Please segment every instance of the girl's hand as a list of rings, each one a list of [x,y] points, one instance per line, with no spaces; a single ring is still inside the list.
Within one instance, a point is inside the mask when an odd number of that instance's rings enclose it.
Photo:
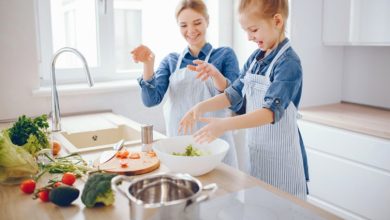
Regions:
[[[186,113],[181,120],[179,124],[178,134],[179,133],[187,134],[192,134],[195,124],[199,117],[203,114],[199,105],[196,105]]]
[[[224,77],[214,65],[201,60],[195,60],[192,62],[198,65],[187,65],[187,68],[193,71],[199,72],[198,73],[196,76],[197,80],[199,78],[203,81],[207,80],[209,77],[213,77],[214,78],[220,76]]]
[[[226,130],[226,126],[224,126],[224,119],[222,118],[205,118],[201,117],[200,119],[199,117],[199,121],[204,123],[208,123],[208,124],[195,133],[194,136],[196,142],[201,144],[205,142],[209,143],[213,141],[222,135]]]
[[[133,61],[136,63],[140,62],[145,63],[149,62],[154,61],[155,56],[153,52],[146,46],[142,45],[140,45],[131,51]]]

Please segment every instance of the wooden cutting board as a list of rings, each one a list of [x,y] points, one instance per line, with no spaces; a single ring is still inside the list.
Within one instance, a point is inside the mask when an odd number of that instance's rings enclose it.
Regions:
[[[147,154],[147,152],[136,152],[139,153],[140,157],[139,159],[129,159],[131,158],[124,159],[127,162],[127,167],[122,167],[120,163],[122,159],[115,157],[114,157],[110,160],[102,164],[99,164],[99,160],[95,160],[94,167],[106,172],[115,173],[122,175],[138,175],[147,173],[159,168],[160,164],[160,162],[157,156],[152,157]]]

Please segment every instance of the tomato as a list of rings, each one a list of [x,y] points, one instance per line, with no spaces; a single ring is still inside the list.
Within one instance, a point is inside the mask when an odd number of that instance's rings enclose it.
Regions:
[[[50,201],[49,196],[49,190],[45,189],[47,190],[40,191],[38,194],[38,196],[42,202],[48,202]]]
[[[34,192],[36,186],[36,182],[34,180],[30,179],[23,181],[20,186],[21,191],[27,194],[30,194]]]
[[[53,187],[55,188],[61,186],[63,184],[61,182],[57,182],[55,183],[54,183]]]
[[[123,150],[122,153],[122,159],[124,159],[128,157],[129,153],[127,150]]]
[[[56,156],[59,152],[61,149],[61,145],[59,141],[53,140],[52,143],[52,152],[53,156]]]
[[[70,186],[72,186],[76,180],[76,176],[73,173],[67,172],[63,175],[62,179],[62,183],[66,184]]]

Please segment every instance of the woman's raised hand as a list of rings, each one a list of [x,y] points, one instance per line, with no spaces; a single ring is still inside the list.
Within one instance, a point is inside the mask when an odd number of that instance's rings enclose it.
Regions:
[[[154,61],[155,56],[153,52],[146,46],[142,45],[140,45],[131,51],[133,61],[137,63],[140,62],[145,63],[149,62]]]
[[[193,71],[199,72],[198,73],[196,76],[196,78],[200,79],[203,81],[207,80],[209,77],[213,77],[214,78],[218,76],[223,76],[220,72],[213,64],[200,60],[194,60],[193,63],[197,65],[187,65],[187,68]]]
[[[188,134],[192,134],[193,132],[194,127],[199,117],[203,114],[201,111],[200,105],[198,104],[197,104],[186,113],[180,121],[179,124],[178,133]]]

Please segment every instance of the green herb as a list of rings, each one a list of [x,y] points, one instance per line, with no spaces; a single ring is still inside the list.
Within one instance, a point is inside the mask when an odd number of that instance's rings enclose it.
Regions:
[[[203,156],[208,154],[210,153],[206,153],[194,147],[191,144],[189,145],[185,148],[185,152],[183,153],[181,153],[173,152],[172,155],[179,156]]]
[[[36,181],[44,174],[47,172],[51,174],[56,174],[70,172],[76,175],[76,177],[79,177],[83,175],[88,171],[91,170],[86,161],[84,161],[80,155],[76,153],[73,153],[66,156],[54,158],[50,156],[47,152],[42,154],[49,162],[39,162],[38,164],[40,171],[39,173],[35,178]]]
[[[9,134],[13,144],[24,147],[30,154],[35,155],[39,151],[45,148],[49,148],[48,134],[47,130],[49,126],[47,120],[47,116],[45,115],[40,116],[33,119],[24,115],[18,118],[18,121],[14,123],[12,127],[7,130],[9,130]]]

